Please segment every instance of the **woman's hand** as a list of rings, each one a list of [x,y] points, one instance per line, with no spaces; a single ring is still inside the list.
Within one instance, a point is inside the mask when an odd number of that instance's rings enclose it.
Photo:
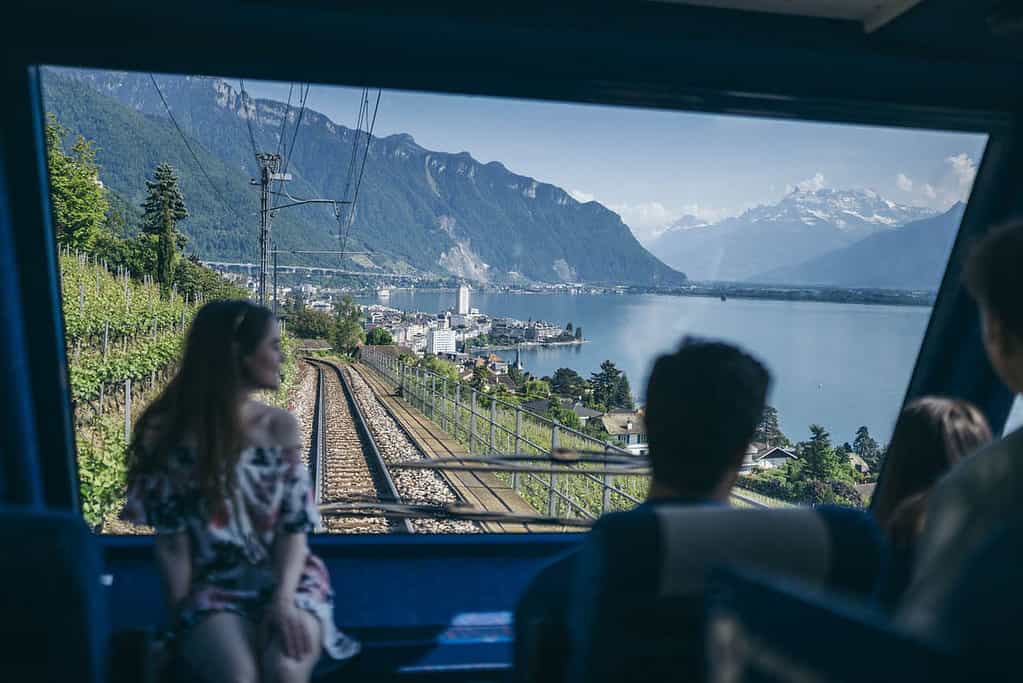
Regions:
[[[294,599],[275,598],[268,607],[264,618],[262,634],[264,643],[268,644],[275,634],[279,640],[279,646],[286,657],[294,659],[301,659],[308,655],[313,649],[312,638],[305,627],[299,609],[294,603]]]

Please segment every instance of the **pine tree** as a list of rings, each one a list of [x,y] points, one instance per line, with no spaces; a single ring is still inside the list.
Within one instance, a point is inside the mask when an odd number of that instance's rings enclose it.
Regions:
[[[143,232],[155,242],[156,260],[156,277],[165,291],[169,289],[172,282],[179,249],[184,245],[185,238],[177,229],[177,222],[186,218],[188,214],[174,168],[166,163],[161,163],[156,169],[152,180],[146,180],[147,197],[143,204]]]
[[[867,426],[861,426],[856,433],[852,448],[855,453],[866,462],[872,472],[876,472],[880,470],[881,454],[881,449],[875,440],[870,435]]]
[[[583,338],[582,327],[576,327],[574,336],[575,340],[580,341],[582,341]]]
[[[104,232],[109,206],[105,190],[99,180],[98,167],[95,161],[96,152],[92,143],[79,136],[72,148],[72,154],[64,153],[63,142],[68,132],[51,113],[47,119],[45,128],[52,214],[57,241],[63,245],[84,251],[91,251],[98,236]]]
[[[765,407],[762,419],[756,430],[753,440],[770,446],[783,447],[789,447],[791,443],[787,436],[781,431],[778,420],[778,411],[772,406],[769,405]]]
[[[828,482],[840,479],[847,479],[850,473],[848,465],[832,446],[829,433],[819,425],[810,425],[811,439],[803,445],[802,451],[803,467],[803,474],[810,479],[815,479]]]
[[[335,350],[344,354],[353,354],[365,340],[365,334],[361,324],[361,310],[351,297],[346,295],[336,307],[336,315],[332,340],[332,344]]]

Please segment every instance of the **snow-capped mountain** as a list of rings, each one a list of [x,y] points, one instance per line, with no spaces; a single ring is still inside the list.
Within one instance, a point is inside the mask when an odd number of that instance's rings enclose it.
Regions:
[[[653,253],[673,267],[683,269],[693,280],[743,280],[771,270],[800,263],[854,243],[878,232],[894,230],[907,223],[934,215],[934,210],[897,204],[870,190],[840,190],[824,188],[813,190],[795,190],[775,204],[755,207],[738,216],[711,225],[670,228],[647,246]]]

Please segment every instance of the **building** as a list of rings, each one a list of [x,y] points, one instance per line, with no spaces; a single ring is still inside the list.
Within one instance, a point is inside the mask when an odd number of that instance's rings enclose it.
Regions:
[[[769,446],[765,444],[754,442],[748,448],[740,468],[740,472],[748,473],[754,470],[780,468],[791,460],[797,459],[795,453],[790,450],[775,446]]]
[[[426,352],[436,355],[443,354],[454,354],[456,351],[456,336],[453,330],[446,329],[434,329],[429,332],[427,336]]]
[[[468,286],[464,284],[459,286],[457,294],[457,314],[464,316],[470,315],[470,291]]]
[[[600,417],[601,422],[611,441],[614,445],[624,449],[634,455],[648,455],[647,434],[643,415],[635,411],[613,411]]]

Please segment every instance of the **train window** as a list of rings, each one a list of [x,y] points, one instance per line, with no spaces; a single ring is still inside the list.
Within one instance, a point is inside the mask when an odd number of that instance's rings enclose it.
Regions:
[[[633,507],[647,494],[644,388],[653,360],[689,333],[737,343],[763,359],[776,378],[768,410],[743,463],[733,501],[743,506],[868,502],[987,139],[976,133],[858,126],[628,108],[184,76],[47,67],[43,79],[47,145],[76,422],[83,514],[102,533],[143,532],[116,520],[124,496],[126,439],[133,421],[174,372],[189,321],[204,301],[246,296],[273,307],[282,321],[285,362],[281,389],[262,398],[295,412],[302,427],[326,532],[499,532],[580,528],[604,511]],[[582,459],[550,462],[552,449],[577,451]]]
[[[1004,427],[1003,434],[1008,434],[1023,426],[1023,397],[1017,396],[1014,401],[1013,405]]]

